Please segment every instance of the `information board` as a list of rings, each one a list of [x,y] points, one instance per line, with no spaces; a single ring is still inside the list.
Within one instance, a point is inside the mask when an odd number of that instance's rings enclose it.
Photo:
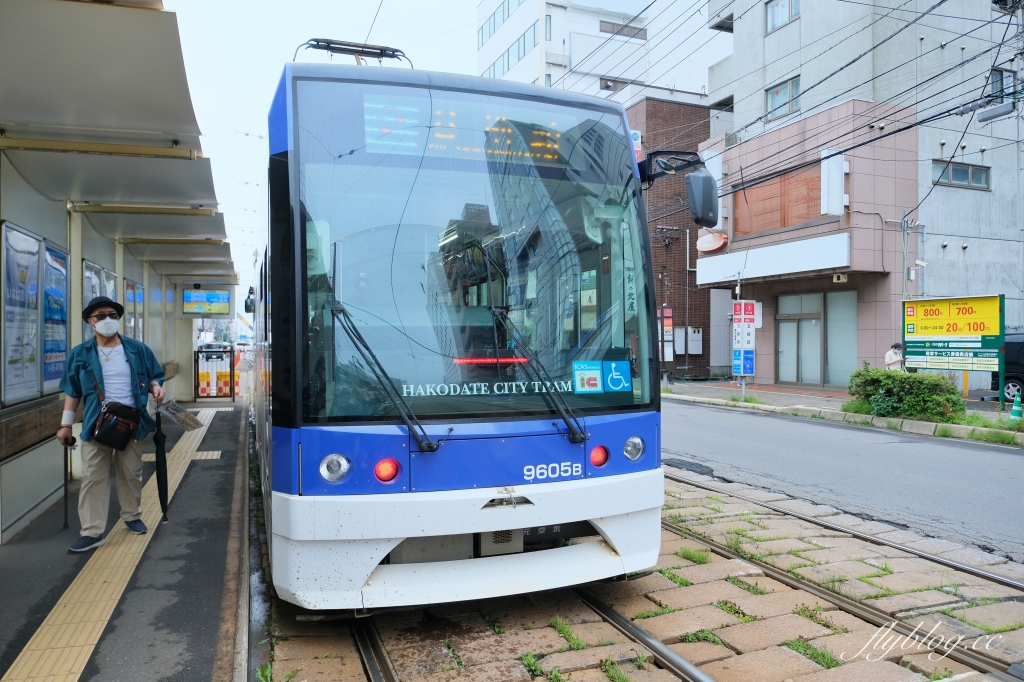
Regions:
[[[46,394],[58,391],[68,350],[69,340],[68,313],[68,253],[50,244],[46,244],[44,253],[43,286],[43,393]]]
[[[922,299],[903,302],[903,337],[905,366],[911,368],[968,371],[1003,371],[1003,356],[1000,350],[1004,343],[1004,305],[1003,295],[994,296]]]
[[[757,326],[757,302],[748,300],[738,300],[733,302],[733,365],[732,372],[734,376],[750,376],[755,374],[755,330]]]
[[[42,240],[23,231],[10,223],[4,223],[2,260],[3,268],[3,404],[11,404],[37,397],[41,394],[41,374],[39,269]]]

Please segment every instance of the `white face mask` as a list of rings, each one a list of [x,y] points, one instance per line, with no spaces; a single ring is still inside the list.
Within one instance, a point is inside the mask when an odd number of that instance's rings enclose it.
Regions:
[[[118,333],[119,329],[119,321],[107,317],[106,319],[98,321],[95,326],[95,331],[105,337],[111,337]]]

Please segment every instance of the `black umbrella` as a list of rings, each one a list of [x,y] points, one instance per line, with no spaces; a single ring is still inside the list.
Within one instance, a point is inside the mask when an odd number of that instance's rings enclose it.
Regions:
[[[166,436],[163,432],[161,426],[161,416],[159,412],[156,413],[156,430],[154,434],[156,473],[159,499],[161,510],[163,514],[162,522],[167,523],[168,489],[167,467],[166,456]]]

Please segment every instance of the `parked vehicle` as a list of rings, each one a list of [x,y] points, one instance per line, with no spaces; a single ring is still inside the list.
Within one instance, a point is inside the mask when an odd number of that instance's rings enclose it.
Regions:
[[[1005,338],[1005,373],[1004,396],[1007,401],[1013,401],[1018,392],[1024,392],[1024,334],[1007,334]],[[993,372],[991,390],[999,391],[999,376],[997,372]]]

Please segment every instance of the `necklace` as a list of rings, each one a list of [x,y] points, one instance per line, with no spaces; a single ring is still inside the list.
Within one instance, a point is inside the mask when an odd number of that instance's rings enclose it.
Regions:
[[[97,344],[97,349],[100,354],[103,358],[103,362],[109,362],[111,356],[113,352],[117,347],[117,343],[111,347],[110,351],[106,353],[103,353],[102,348]]]

